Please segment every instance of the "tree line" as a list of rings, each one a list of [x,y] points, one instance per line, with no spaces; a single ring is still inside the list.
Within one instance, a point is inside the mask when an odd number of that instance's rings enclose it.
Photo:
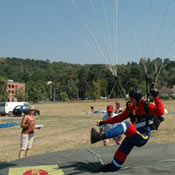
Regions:
[[[51,62],[48,60],[43,60],[25,59],[17,58],[11,57],[13,58],[0,58],[0,101],[6,101],[8,94],[4,90],[5,82],[10,79],[14,80],[14,82],[18,82],[25,83],[26,88],[25,91],[26,91],[24,96],[18,93],[16,95],[20,101],[32,101],[53,100],[51,101],[59,100],[63,101],[81,99],[95,99],[102,97],[108,97],[113,98],[122,96],[121,92],[119,88],[116,84],[115,78],[105,64],[87,64],[83,65],[79,64],[73,64],[62,62]],[[139,63],[133,62],[128,62],[127,64],[117,65],[117,69],[118,75],[117,77],[121,87],[124,92],[127,93],[134,87],[138,87],[145,92],[146,87],[145,82],[145,73],[143,63],[141,59]],[[159,89],[163,86],[167,86],[172,87],[175,83],[175,61],[168,59],[155,58],[154,60],[148,59],[146,64],[147,70],[148,81],[151,86],[151,82],[155,81],[155,62],[159,67],[162,63],[162,67],[158,81]],[[47,82],[51,82],[48,85]]]

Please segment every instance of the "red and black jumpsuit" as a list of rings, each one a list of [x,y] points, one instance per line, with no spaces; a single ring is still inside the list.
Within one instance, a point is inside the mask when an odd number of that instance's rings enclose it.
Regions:
[[[145,102],[142,99],[137,106],[132,105],[134,104],[129,105],[128,109],[125,109],[124,112],[112,118],[109,118],[105,120],[105,124],[109,124],[120,123],[115,127],[106,132],[105,135],[107,139],[116,137],[124,133],[126,136],[122,143],[116,152],[113,159],[111,163],[108,167],[108,171],[114,171],[119,170],[125,161],[128,155],[131,151],[134,146],[140,147],[147,143],[150,137],[150,125],[146,126]],[[160,116],[164,114],[164,109],[163,104],[159,98],[160,97],[154,97],[154,102],[156,103],[150,103],[148,107],[149,109],[149,124],[153,123],[153,116]],[[127,119],[129,117],[131,122],[127,121],[123,121]]]

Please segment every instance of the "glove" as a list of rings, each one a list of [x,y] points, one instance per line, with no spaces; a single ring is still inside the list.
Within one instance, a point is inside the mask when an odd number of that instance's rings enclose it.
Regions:
[[[150,92],[153,97],[157,97],[159,93],[158,89],[154,88],[152,88],[151,87]]]
[[[104,125],[106,123],[102,120],[100,119],[98,120],[96,125],[99,126]]]

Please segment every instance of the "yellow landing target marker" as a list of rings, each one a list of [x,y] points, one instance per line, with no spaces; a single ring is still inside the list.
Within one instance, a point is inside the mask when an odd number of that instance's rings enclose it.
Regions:
[[[9,174],[7,175],[64,175],[64,173],[61,168],[60,170],[58,165],[44,165],[42,166],[33,166],[23,167],[13,168],[9,168]]]

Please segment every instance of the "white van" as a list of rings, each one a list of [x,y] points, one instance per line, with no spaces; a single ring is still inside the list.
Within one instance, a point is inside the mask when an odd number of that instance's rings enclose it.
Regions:
[[[5,102],[5,114],[7,114],[9,116],[13,116],[13,110],[16,106],[21,105],[23,105],[27,107],[31,107],[30,106],[28,102]]]

